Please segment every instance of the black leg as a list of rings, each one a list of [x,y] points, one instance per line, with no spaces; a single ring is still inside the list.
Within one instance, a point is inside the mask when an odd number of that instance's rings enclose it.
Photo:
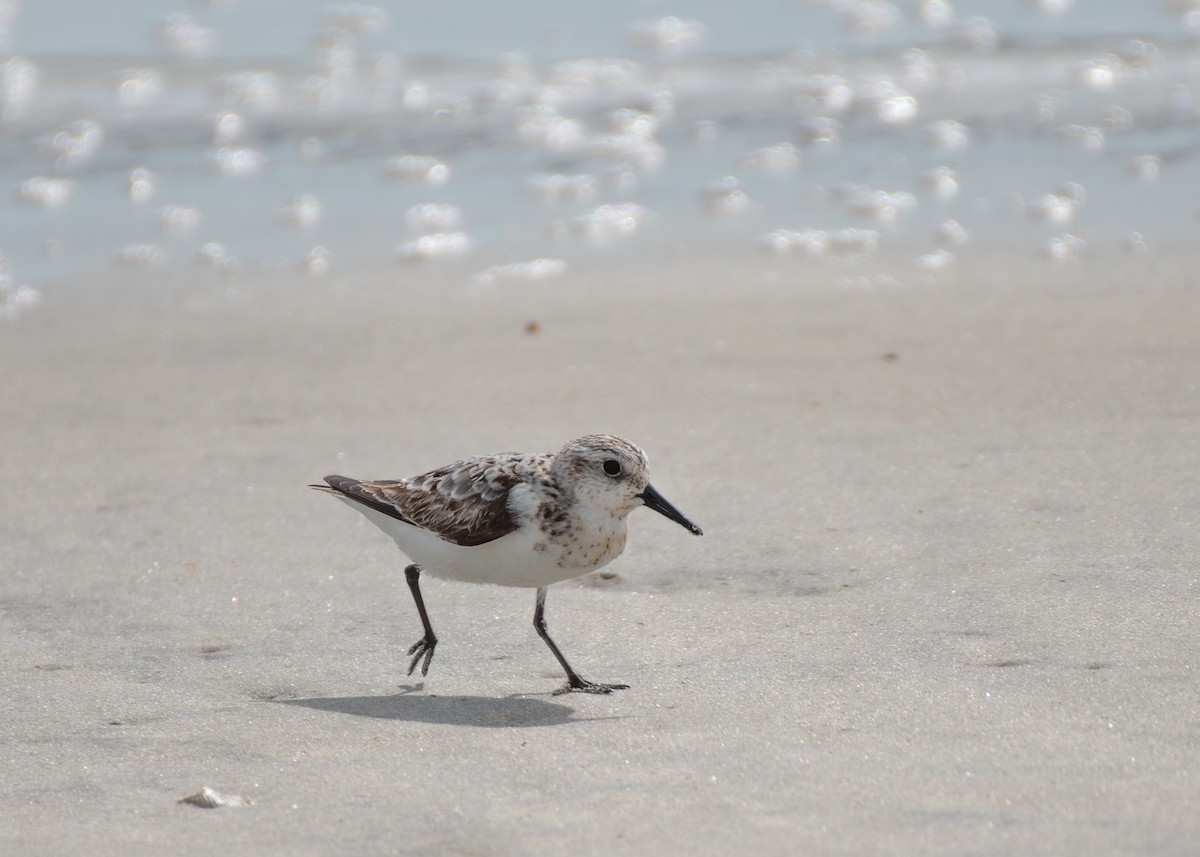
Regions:
[[[408,651],[408,655],[413,656],[406,674],[411,675],[419,663],[424,659],[421,670],[422,677],[426,675],[437,643],[437,639],[434,633],[430,622],[419,586],[420,567],[414,563],[405,569],[406,578],[418,610],[424,629],[424,637],[412,646]]]
[[[538,634],[548,646],[566,673],[567,681],[565,686],[554,692],[556,695],[576,691],[601,694],[607,694],[614,690],[626,689],[629,685],[619,684],[599,684],[585,680],[574,671],[549,635],[544,616],[544,606],[547,587],[539,587],[537,591],[536,604],[533,623]]]

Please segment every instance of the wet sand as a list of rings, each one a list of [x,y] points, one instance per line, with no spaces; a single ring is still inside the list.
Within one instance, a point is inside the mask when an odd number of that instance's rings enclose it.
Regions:
[[[98,286],[92,300],[43,306],[0,332],[0,442],[5,450],[0,627],[3,719],[0,848],[9,855],[86,850],[90,853],[723,854],[1187,854],[1200,834],[1199,570],[1200,305],[1191,261],[1064,266],[980,261],[932,284],[883,285],[867,270],[677,259],[478,290],[424,268],[319,280],[183,284],[151,279]],[[562,675],[530,625],[534,593],[429,581],[425,595],[442,642],[425,681],[404,677],[405,650],[420,634],[395,547],[365,521],[304,485],[330,472],[385,479],[498,449],[547,450],[593,430],[624,434],[649,451],[656,487],[706,530],[701,540],[650,512],[635,512],[628,552],[601,576],[553,587],[547,613],[554,636],[584,676],[633,686],[613,696],[551,696]],[[203,811],[176,801],[204,786],[253,799],[252,806]]]

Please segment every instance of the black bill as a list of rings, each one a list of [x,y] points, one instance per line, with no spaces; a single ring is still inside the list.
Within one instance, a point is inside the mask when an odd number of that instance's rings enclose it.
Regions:
[[[646,506],[658,512],[698,536],[703,535],[703,531],[686,517],[660,494],[653,486],[648,484],[644,490],[638,496]]]

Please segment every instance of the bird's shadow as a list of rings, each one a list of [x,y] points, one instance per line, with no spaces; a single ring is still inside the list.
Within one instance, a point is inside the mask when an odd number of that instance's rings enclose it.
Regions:
[[[518,695],[497,698],[470,696],[436,696],[417,693],[421,685],[405,686],[400,693],[385,696],[321,697],[298,699],[276,698],[271,702],[363,717],[457,726],[468,726],[484,728],[544,727],[608,718],[573,718],[576,710],[566,705]]]

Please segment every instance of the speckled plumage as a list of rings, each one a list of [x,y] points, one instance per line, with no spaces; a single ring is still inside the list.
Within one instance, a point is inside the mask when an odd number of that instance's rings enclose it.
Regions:
[[[505,453],[466,459],[411,478],[397,480],[359,481],[340,476],[326,476],[326,485],[311,486],[346,501],[388,534],[414,563],[406,572],[426,630],[426,638],[417,644],[410,673],[424,654],[423,674],[427,670],[435,642],[417,583],[420,572],[460,581],[538,588],[535,626],[568,673],[568,690],[616,688],[584,682],[572,671],[545,631],[542,615],[546,586],[599,569],[619,556],[625,547],[628,514],[640,505],[647,505],[698,535],[702,532],[649,485],[646,455],[634,444],[613,435],[590,435],[570,442],[554,454]]]

